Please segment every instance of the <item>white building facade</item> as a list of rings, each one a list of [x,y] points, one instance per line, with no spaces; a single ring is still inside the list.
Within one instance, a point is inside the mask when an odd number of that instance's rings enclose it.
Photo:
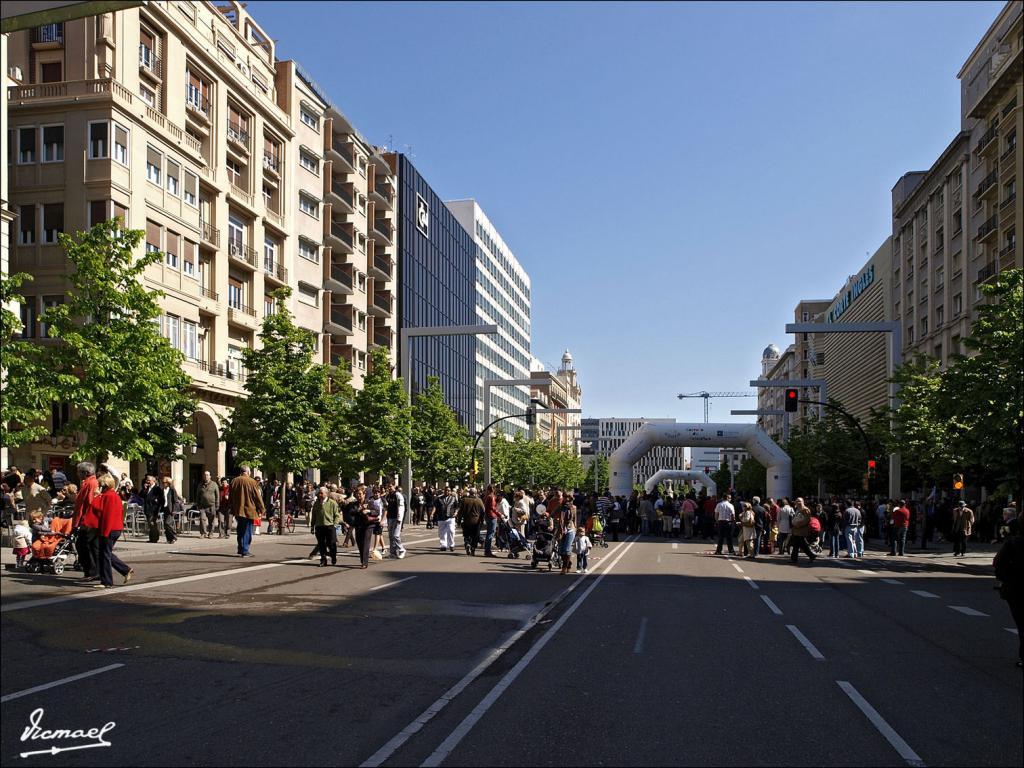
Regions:
[[[530,310],[531,292],[529,276],[474,199],[445,202],[459,222],[473,237],[476,247],[476,314],[478,323],[498,325],[498,334],[477,336],[476,349],[476,418],[478,430],[484,427],[483,383],[488,379],[530,379],[531,314]],[[530,386],[514,387],[492,387],[490,393],[490,419],[525,413],[530,400]],[[513,418],[499,423],[494,431],[511,435],[528,432],[525,418]]]

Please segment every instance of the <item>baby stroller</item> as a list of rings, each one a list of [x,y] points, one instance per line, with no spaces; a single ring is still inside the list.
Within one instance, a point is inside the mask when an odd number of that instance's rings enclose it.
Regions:
[[[549,572],[554,567],[561,567],[561,558],[557,550],[554,534],[548,531],[541,531],[537,535],[532,552],[531,568],[537,568],[538,562],[547,562]]]
[[[51,532],[43,535],[32,545],[32,557],[26,565],[26,571],[32,573],[47,573],[60,574],[64,572],[67,561],[75,552],[74,544],[75,540],[74,533],[71,529],[71,519],[59,518],[53,518],[51,525]]]
[[[499,527],[499,539],[503,538],[505,546],[503,548],[508,550],[508,557],[518,559],[520,554],[531,549],[530,545],[520,533],[520,532],[505,521],[501,521]]]
[[[607,548],[609,546],[605,538],[605,530],[608,524],[602,515],[595,515],[588,534],[594,547],[594,548],[601,547]]]

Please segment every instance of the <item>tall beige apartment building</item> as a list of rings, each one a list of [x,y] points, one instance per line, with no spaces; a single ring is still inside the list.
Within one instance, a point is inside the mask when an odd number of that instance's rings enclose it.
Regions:
[[[275,308],[271,290],[291,286],[290,307],[299,323],[317,334],[323,362],[349,361],[358,373],[371,343],[387,343],[394,354],[394,332],[366,318],[391,307],[390,284],[351,256],[373,249],[393,231],[393,214],[372,191],[390,181],[374,175],[361,141],[349,126],[339,132],[332,107],[292,61],[278,62],[272,39],[238,2],[148,2],[145,6],[9,35],[9,65],[21,83],[8,91],[11,146],[8,154],[11,206],[18,218],[10,269],[34,274],[23,315],[25,335],[47,342],[37,317],[47,305],[63,300],[66,263],[57,241],[58,232],[75,233],[113,215],[146,232],[144,248],[166,254],[144,275],[147,284],[164,292],[162,331],[183,354],[199,401],[192,429],[198,438],[196,452],[173,464],[154,457],[149,470],[170,471],[187,495],[204,467],[222,475],[232,465],[231,447],[218,438],[225,417],[244,389],[241,350],[258,345],[258,327]],[[74,450],[74,437],[25,446],[12,452],[11,462],[49,467]],[[339,174],[336,148],[341,143],[362,144],[364,165],[357,150],[350,153],[354,165]],[[344,212],[334,188],[348,184],[352,212]],[[335,264],[348,267],[352,284],[336,280]],[[63,416],[55,407],[54,430]],[[130,467],[133,478],[147,467]],[[336,325],[344,314],[351,325]]]
[[[540,408],[561,409],[581,409],[582,390],[578,380],[573,358],[568,349],[562,355],[560,368],[556,371],[546,370],[544,364],[536,358],[531,358],[531,368],[530,377],[533,381],[530,388],[531,399],[538,399]],[[579,444],[582,439],[581,414],[566,414],[538,413],[536,417],[535,437],[553,448],[568,450],[580,456]]]
[[[1024,266],[1018,234],[1022,225],[1022,208],[1015,191],[1022,175],[1017,140],[1022,133],[1022,104],[1024,97],[1024,38],[1021,3],[1008,2],[961,69],[961,130],[928,171],[905,173],[893,189],[892,272],[891,299],[893,318],[902,321],[904,360],[923,353],[947,365],[951,354],[964,352],[961,340],[969,334],[978,306],[985,300],[979,286],[1004,269]]]

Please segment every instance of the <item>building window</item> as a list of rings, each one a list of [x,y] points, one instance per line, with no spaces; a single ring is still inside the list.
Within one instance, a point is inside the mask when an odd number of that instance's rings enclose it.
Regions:
[[[160,253],[161,228],[160,225],[154,222],[147,220],[146,227],[146,236],[145,249],[146,253]]]
[[[299,256],[307,260],[318,264],[320,260],[319,253],[319,249],[318,245],[304,239],[300,239],[298,245]]]
[[[319,292],[317,288],[300,282],[298,286],[298,300],[302,303],[315,307],[319,305]]]
[[[367,314],[361,311],[357,311],[357,329],[362,331],[366,331],[366,322]]]
[[[944,306],[938,306],[935,311],[935,325],[937,329],[943,325],[944,321]]]
[[[169,314],[164,316],[164,335],[168,340],[174,349],[181,349],[180,330],[180,317]]]
[[[187,69],[186,74],[187,83],[186,98],[186,106],[199,112],[208,117],[210,109],[209,104],[209,91],[210,87],[208,83],[193,72]]]
[[[300,193],[299,198],[299,207],[302,212],[315,218],[319,218],[318,202],[304,194]]]
[[[315,131],[319,132],[319,118],[314,115],[304,107],[300,107],[300,121]]]
[[[319,160],[309,153],[303,150],[300,150],[300,165],[307,170],[315,174],[319,175]]]
[[[929,318],[925,317],[920,319],[920,331],[922,338],[928,333],[928,319]]]
[[[61,62],[46,62],[40,64],[40,78],[39,82],[44,83],[60,82],[62,79],[62,66]]]
[[[159,186],[161,182],[161,176],[162,154],[158,150],[151,146],[147,146],[147,163],[146,168],[147,180]]]
[[[109,203],[105,200],[94,200],[89,203],[89,223],[90,227],[107,220],[108,218],[108,209]]]
[[[233,254],[241,254],[245,236],[245,228],[242,222],[234,216],[229,216],[228,229],[228,235],[229,251]]]
[[[952,303],[952,311],[954,318],[960,315],[962,311],[962,293],[958,293],[953,296]]]
[[[197,360],[197,324],[191,321],[184,321],[182,328],[182,346],[181,350],[186,358],[192,360]]]
[[[156,108],[156,93],[149,87],[140,84],[139,95],[142,101],[152,108]]]
[[[42,147],[43,151],[42,162],[60,162],[64,160],[64,125],[51,125],[42,127]]]
[[[51,295],[42,297],[42,303],[43,315],[49,310],[64,303],[64,295]],[[49,338],[49,328],[48,324],[40,320],[39,327],[39,332],[40,338]]]
[[[275,303],[273,297],[265,296],[264,299],[264,316],[270,316],[274,314],[275,308]]]
[[[127,167],[129,166],[129,148],[128,144],[129,140],[129,133],[128,129],[114,121],[113,126],[114,139],[113,150],[113,156],[116,161]]]
[[[128,209],[115,201],[113,203],[113,218],[118,219],[122,227],[128,228]]]
[[[273,273],[275,271],[276,263],[277,244],[269,238],[265,238],[264,245],[264,267],[265,271]]]
[[[36,162],[36,127],[29,127],[27,128],[20,128],[18,132],[19,139],[18,148],[19,148],[18,159],[19,164],[28,164]]]
[[[197,196],[198,184],[198,178],[195,174],[185,170],[183,173],[183,195],[185,203],[191,207],[198,208],[198,200]]]
[[[178,162],[168,157],[166,171],[166,184],[167,192],[175,197],[179,197],[180,185],[180,179],[181,169]]]
[[[25,301],[20,306],[20,318],[22,327],[20,335],[23,339],[35,338],[37,329],[37,302],[35,296],[24,296]]]
[[[244,145],[248,147],[249,139],[249,117],[243,113],[233,105],[229,103],[228,108],[228,139]]]
[[[33,205],[24,205],[20,207],[20,212],[19,245],[31,245],[35,244],[36,238],[36,207]]]
[[[48,244],[55,244],[58,240],[58,235],[64,231],[64,207],[63,203],[56,203],[43,205],[43,243]]]
[[[93,122],[88,124],[89,146],[89,151],[88,155],[89,159],[99,159],[108,157],[109,125],[106,121],[101,122]]]
[[[358,290],[365,293],[367,288],[367,278],[366,274],[361,272],[356,272],[356,282]]]
[[[906,329],[907,343],[914,343],[914,330],[915,330],[913,325],[909,325]]]
[[[166,247],[165,251],[166,263],[169,268],[177,270],[179,263],[179,251],[180,237],[178,234],[168,231],[166,235]]]
[[[182,272],[187,276],[195,278],[195,268],[198,246],[195,242],[185,239],[182,253]]]
[[[244,287],[242,282],[234,278],[230,278],[228,289],[228,304],[230,308],[240,309],[244,304]]]
[[[244,188],[242,176],[243,172],[243,166],[229,158],[226,161],[227,172],[230,183],[234,186],[240,188]]]
[[[366,353],[358,351],[356,353],[356,357],[357,369],[365,371],[366,369]]]

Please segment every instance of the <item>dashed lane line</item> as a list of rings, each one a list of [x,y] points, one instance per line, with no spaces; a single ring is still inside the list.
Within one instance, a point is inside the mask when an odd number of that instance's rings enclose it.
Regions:
[[[1017,628],[1009,627],[1005,627],[1004,629],[1008,632],[1013,634],[1015,635],[1019,635],[1019,631]]]
[[[4,703],[16,699],[53,688],[62,685],[80,680],[120,668],[126,666],[122,663],[116,663],[110,665],[82,673],[13,693],[0,697],[0,703]]]
[[[765,595],[761,595],[761,598],[769,608],[773,614],[780,616],[784,614],[779,608],[770,598]]]
[[[735,570],[740,573],[744,573],[743,569],[737,564],[735,563],[730,563]]]
[[[892,585],[903,585],[903,582],[895,579],[888,578],[884,578],[880,580],[884,583]]]
[[[823,661],[825,658],[820,652],[802,632],[794,625],[786,625],[787,628],[815,660]]]
[[[755,590],[761,590],[758,584],[748,576],[743,576],[744,580],[748,583],[749,586]]]
[[[404,582],[417,578],[417,576],[409,576],[401,579],[376,586],[369,589],[369,591],[376,591],[389,588],[397,585]]]
[[[839,686],[897,752],[910,767],[917,768],[924,768],[925,764],[918,755],[909,745],[884,719],[875,709],[856,689],[849,681],[836,681]]]
[[[648,617],[643,617],[641,621],[636,642],[633,649],[633,654],[642,654],[647,632],[648,620]]]
[[[953,610],[968,616],[981,617],[987,617],[990,615],[966,606],[949,605],[948,607]]]
[[[911,590],[911,593],[923,598],[932,599],[937,599],[939,596],[933,593],[927,591],[921,590]]]

